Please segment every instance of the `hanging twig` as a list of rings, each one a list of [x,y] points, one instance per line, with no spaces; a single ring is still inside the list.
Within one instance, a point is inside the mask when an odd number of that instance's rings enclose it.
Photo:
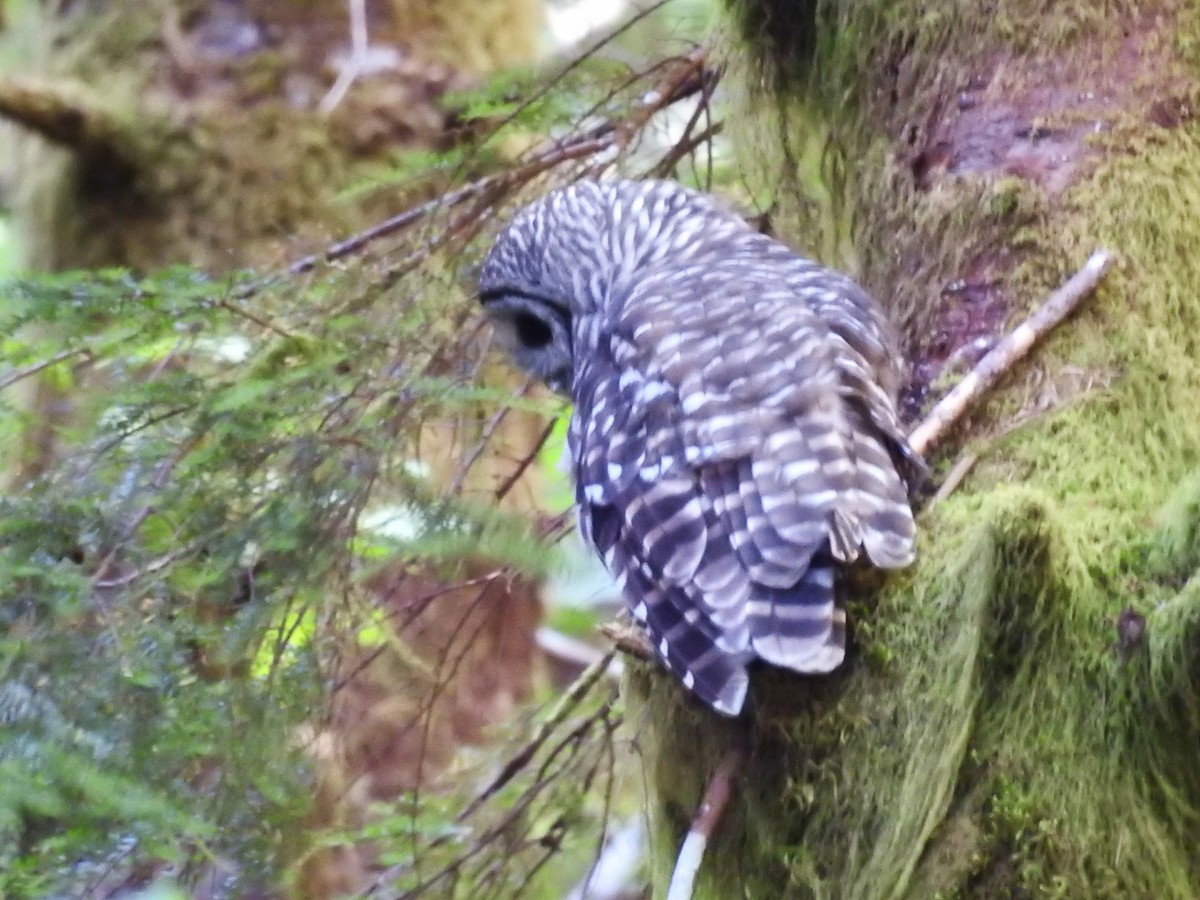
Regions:
[[[718,824],[732,792],[732,780],[744,758],[744,752],[737,747],[727,751],[709,782],[697,814],[680,850],[667,892],[667,900],[691,900],[695,879],[708,843]]]
[[[980,360],[974,368],[948,395],[938,402],[921,423],[910,433],[909,443],[918,453],[926,454],[963,415],[1008,371],[1030,351],[1034,344],[1064,320],[1097,286],[1111,260],[1111,254],[1103,249],[1094,253],[1077,273],[1049,297],[1043,305]]]

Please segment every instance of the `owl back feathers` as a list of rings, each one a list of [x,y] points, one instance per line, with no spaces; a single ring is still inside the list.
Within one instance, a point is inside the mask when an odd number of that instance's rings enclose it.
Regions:
[[[645,625],[660,657],[699,698],[727,715],[739,712],[745,691],[745,666],[755,658],[803,673],[828,673],[844,659],[844,618],[834,603],[835,564],[862,558],[884,569],[908,564],[913,556],[914,527],[905,484],[888,449],[904,439],[898,427],[881,430],[876,421],[895,422],[888,397],[869,377],[869,365],[824,325],[811,308],[777,283],[731,271],[723,280],[719,264],[708,271],[704,286],[713,292],[693,304],[686,319],[673,310],[674,282],[666,276],[644,280],[624,302],[620,322],[597,353],[578,363],[571,437],[583,531],[623,583],[636,618]],[[873,417],[870,404],[883,406]]]

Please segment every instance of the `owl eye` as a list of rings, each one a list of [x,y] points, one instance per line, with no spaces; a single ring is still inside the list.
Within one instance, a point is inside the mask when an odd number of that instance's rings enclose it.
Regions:
[[[544,320],[528,312],[519,312],[514,319],[517,336],[523,346],[533,349],[544,348],[553,341],[553,332],[551,326]]]

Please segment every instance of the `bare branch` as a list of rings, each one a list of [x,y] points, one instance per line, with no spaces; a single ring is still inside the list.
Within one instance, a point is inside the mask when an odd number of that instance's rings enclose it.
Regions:
[[[560,664],[574,668],[581,674],[590,666],[600,661],[606,655],[603,651],[583,641],[547,626],[537,628],[536,635],[537,645],[542,652]],[[608,665],[606,674],[614,681],[619,681],[624,671],[623,661],[613,658]]]
[[[667,67],[667,72],[652,89],[644,94],[626,118],[608,120],[546,147],[515,167],[472,182],[459,189],[407,210],[368,229],[330,246],[323,251],[297,260],[288,267],[287,274],[294,276],[312,271],[320,265],[355,255],[374,242],[410,227],[434,212],[450,209],[500,188],[502,192],[515,188],[564,163],[625,148],[654,114],[682,100],[706,90],[714,75],[705,68],[706,51],[698,48]],[[262,282],[246,286],[237,298],[244,299],[262,288]]]
[[[90,352],[83,348],[76,348],[62,351],[48,358],[27,366],[10,372],[0,378],[0,391],[13,384],[37,374],[54,365],[76,356],[90,356]]]
[[[653,649],[645,635],[644,631],[626,621],[619,620],[601,625],[599,629],[605,636],[612,640],[615,649],[642,661],[652,661],[656,658]]]
[[[1064,320],[1098,285],[1111,259],[1109,251],[1099,250],[1094,253],[1077,273],[1049,297],[1043,305],[980,360],[974,368],[948,395],[938,402],[925,418],[909,435],[910,445],[919,453],[926,454],[962,416],[993,386],[1000,377],[1026,356],[1034,344]]]

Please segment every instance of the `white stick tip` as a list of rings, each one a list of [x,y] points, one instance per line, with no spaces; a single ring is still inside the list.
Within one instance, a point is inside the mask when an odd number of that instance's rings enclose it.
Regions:
[[[666,900],[691,900],[696,876],[702,860],[707,841],[704,835],[695,831],[689,831],[680,850],[668,889]]]

